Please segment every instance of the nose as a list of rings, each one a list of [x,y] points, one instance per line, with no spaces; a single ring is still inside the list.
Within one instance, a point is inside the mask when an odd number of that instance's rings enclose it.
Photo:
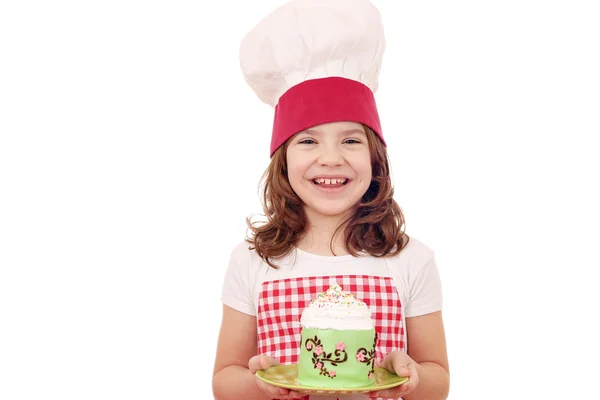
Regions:
[[[344,160],[340,151],[336,146],[323,146],[319,155],[318,159],[318,163],[322,166],[339,166],[343,164]]]

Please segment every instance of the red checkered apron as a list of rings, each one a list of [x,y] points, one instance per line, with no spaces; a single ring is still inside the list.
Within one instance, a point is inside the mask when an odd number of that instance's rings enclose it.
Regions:
[[[376,365],[382,362],[385,356],[394,350],[405,350],[404,329],[401,304],[399,295],[391,277],[383,277],[363,275],[333,275],[335,276],[293,278],[264,282],[259,296],[257,320],[258,328],[258,354],[266,354],[276,359],[282,364],[293,364],[298,362],[301,334],[300,317],[305,307],[321,292],[325,291],[336,282],[343,290],[351,293],[368,305],[372,312],[378,339],[376,350]]]

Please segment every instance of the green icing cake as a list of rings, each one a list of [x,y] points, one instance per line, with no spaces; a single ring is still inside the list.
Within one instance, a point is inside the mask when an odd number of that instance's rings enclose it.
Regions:
[[[367,386],[375,382],[374,373],[376,334],[368,305],[342,289],[339,285],[334,284],[325,292],[319,293],[303,311],[300,322],[302,327],[300,350],[298,365],[298,385],[316,388],[354,388]]]
[[[366,330],[344,330],[303,328],[301,347],[298,366],[298,383],[303,386],[329,388],[351,388],[367,386],[375,382],[374,377],[374,367],[376,335],[374,329]]]

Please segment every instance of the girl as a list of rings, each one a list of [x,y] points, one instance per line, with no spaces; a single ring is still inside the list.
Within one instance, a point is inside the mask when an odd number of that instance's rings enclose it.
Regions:
[[[271,162],[265,174],[263,199],[267,221],[261,224],[249,222],[251,235],[233,250],[223,286],[223,314],[214,368],[213,391],[217,400],[310,398],[295,391],[269,385],[253,375],[277,364],[297,364],[300,347],[300,314],[313,297],[336,282],[370,306],[378,337],[376,364],[410,380],[392,389],[345,397],[346,399],[391,398],[435,400],[448,398],[449,378],[444,329],[441,313],[442,301],[441,286],[433,252],[428,247],[403,233],[404,217],[394,199],[387,155],[374,97],[385,44],[380,16],[376,8],[367,0],[293,0],[271,13],[243,39],[240,53],[242,69],[246,80],[261,100],[275,107],[275,117],[271,145]]]

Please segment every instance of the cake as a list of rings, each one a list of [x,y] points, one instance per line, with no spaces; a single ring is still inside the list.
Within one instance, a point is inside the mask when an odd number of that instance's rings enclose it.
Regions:
[[[298,364],[298,384],[309,387],[328,388],[353,388],[367,386],[375,382],[374,373],[376,335],[370,309],[365,303],[359,300],[352,294],[344,291],[338,284],[334,284],[326,291],[319,294],[303,311],[300,322],[301,326],[301,345]]]

